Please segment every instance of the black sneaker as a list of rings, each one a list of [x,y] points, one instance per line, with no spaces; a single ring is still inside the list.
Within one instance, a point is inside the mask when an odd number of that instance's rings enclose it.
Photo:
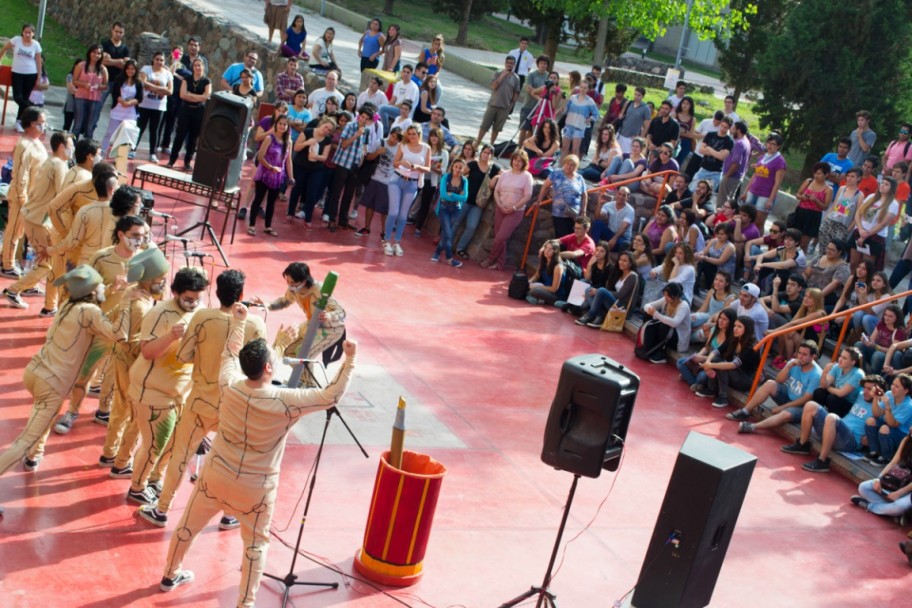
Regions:
[[[366,236],[370,234],[370,230],[367,228],[361,228],[357,230],[356,230],[354,235],[359,238],[362,237]]]
[[[0,276],[13,279],[17,279],[21,278],[21,273],[18,269],[14,268],[10,269],[2,268],[0,271]]]
[[[667,363],[667,356],[663,353],[658,353],[660,354],[655,354],[649,357],[649,362],[655,364],[663,364]]]
[[[103,454],[99,459],[98,463],[100,467],[105,468],[113,468],[114,463],[116,458],[112,457],[105,457]]]
[[[786,445],[781,447],[780,451],[790,454],[805,455],[810,454],[811,450],[810,442],[801,443],[801,442],[796,440],[793,444]]]
[[[737,411],[726,414],[726,419],[734,421],[746,421],[750,419],[750,413],[743,409],[736,410]]]
[[[165,592],[169,592],[184,584],[192,582],[194,579],[194,575],[192,571],[186,570],[179,570],[172,579],[165,577],[163,577],[159,586],[161,591]]]
[[[747,421],[743,421],[739,423],[738,430],[738,434],[752,434],[756,432],[755,425]]]
[[[87,390],[87,396],[93,396],[98,397],[101,392],[101,385],[91,385]]]
[[[41,318],[52,318],[57,314],[57,309],[50,309],[42,308],[40,311],[38,316]]]
[[[240,527],[240,523],[234,516],[224,515],[221,519],[219,523],[219,530],[231,530]]]
[[[246,219],[248,211],[247,208],[240,208],[237,213],[237,218],[238,220],[242,220]]]
[[[717,396],[711,403],[712,407],[717,408],[728,408],[729,402],[727,396],[723,397],[724,396]]]
[[[157,481],[147,483],[147,489],[153,492],[156,498],[158,498],[162,492],[163,488],[163,482],[160,480],[155,480]]]
[[[162,528],[166,526],[168,519],[167,514],[161,512],[156,508],[152,506],[141,506],[137,511],[139,517],[157,527]]]
[[[126,498],[128,501],[143,505],[153,506],[157,504],[157,497],[152,489],[148,486],[140,491],[129,490]]]
[[[871,463],[877,466],[881,467],[885,466],[888,462],[886,458],[882,456],[878,456],[877,458],[871,461]]]
[[[128,479],[132,477],[133,473],[133,466],[129,464],[124,467],[120,468],[113,466],[109,472],[109,477],[116,479]]]
[[[857,495],[853,495],[850,499],[851,503],[854,505],[867,510],[869,504],[870,504],[868,500],[862,497]]]
[[[710,398],[716,396],[713,392],[704,385],[695,385],[699,387],[698,389],[694,391],[694,394],[699,397],[706,398]]]
[[[598,317],[593,318],[590,322],[586,323],[586,326],[591,328],[600,329],[604,321],[604,317]]]
[[[31,459],[26,456],[23,462],[23,467],[25,471],[35,471],[39,467],[42,457],[36,457],[35,459]]]
[[[460,250],[456,252],[457,256],[464,259],[468,259],[469,257],[468,252],[464,250]]]
[[[13,292],[8,289],[4,289],[2,293],[13,307],[19,309],[28,309],[29,305],[25,302],[22,299],[18,293]]]
[[[29,288],[20,292],[21,297],[45,297],[45,292],[39,289],[35,288]]]
[[[820,458],[816,458],[814,461],[802,464],[802,468],[807,471],[816,473],[829,472],[830,470],[830,459],[822,460]]]
[[[575,324],[584,326],[589,324],[592,320],[593,319],[589,314],[585,314],[579,318],[575,320]]]
[[[108,412],[95,411],[92,421],[103,426],[107,426],[109,422],[110,413]]]
[[[873,463],[880,457],[879,453],[875,451],[869,451],[863,458],[863,460],[868,462]]]

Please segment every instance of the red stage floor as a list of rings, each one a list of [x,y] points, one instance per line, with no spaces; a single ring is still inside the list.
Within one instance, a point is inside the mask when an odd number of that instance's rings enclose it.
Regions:
[[[870,608],[904,605],[910,569],[896,547],[905,530],[850,506],[851,484],[835,474],[813,476],[799,469],[803,459],[779,453],[779,436],[738,437],[734,424],[686,389],[671,366],[654,366],[633,359],[631,339],[575,326],[567,315],[507,299],[505,273],[490,273],[471,263],[459,270],[430,263],[431,237],[405,238],[405,258],[387,258],[378,247],[377,232],[364,243],[349,232],[308,231],[276,221],[281,238],[239,236],[226,250],[233,265],[248,272],[248,296],[276,297],[282,292],[281,269],[290,261],[305,260],[321,278],[330,269],[341,275],[336,295],[348,311],[347,334],[360,343],[360,371],[341,411],[372,455],[365,461],[336,422],[330,435],[302,545],[311,556],[351,576],[353,555],[361,543],[378,455],[386,446],[397,396],[409,398],[409,445],[440,460],[447,469],[421,583],[406,590],[378,589],[301,558],[296,569],[304,580],[341,582],[339,591],[295,589],[291,598],[295,606],[496,606],[541,581],[572,476],[546,467],[539,459],[543,428],[563,360],[582,353],[600,352],[630,366],[643,378],[620,472],[581,481],[568,526],[563,563],[551,587],[564,608],[611,607],[636,581],[677,452],[687,433],[696,430],[754,453],[760,458],[711,604],[718,607],[823,606]],[[128,481],[112,480],[97,465],[103,429],[82,416],[67,437],[52,435],[47,456],[36,473],[13,470],[0,479],[0,501],[8,511],[0,524],[0,598],[4,607],[230,606],[235,601],[242,547],[237,532],[219,532],[214,526],[202,534],[185,564],[196,572],[196,581],[166,596],[157,590],[171,528],[158,530],[138,521],[124,499]],[[0,323],[2,346],[0,446],[7,446],[24,424],[30,405],[20,370],[42,342],[48,321],[38,319],[36,300],[31,311],[4,310]],[[268,571],[285,574],[289,566],[300,513],[294,510],[304,489],[324,417],[303,419],[286,452]],[[173,208],[181,225],[190,225],[200,210],[158,198],[157,209]],[[280,605],[281,587],[270,580],[259,590],[258,607]],[[270,330],[299,318],[297,309],[268,315]],[[189,492],[189,483],[179,493],[172,519],[179,517]],[[10,151],[14,140],[8,128],[0,139],[0,150]]]

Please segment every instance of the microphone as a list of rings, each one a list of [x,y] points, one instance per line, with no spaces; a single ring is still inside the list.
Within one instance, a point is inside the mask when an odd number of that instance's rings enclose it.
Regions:
[[[283,357],[282,361],[285,365],[294,366],[299,365],[303,365],[309,363],[318,363],[322,362],[315,359],[308,359],[287,357]]]
[[[147,212],[151,217],[159,217],[171,220],[175,220],[174,216],[163,212],[156,211],[148,207]]]
[[[194,251],[192,252],[184,252],[185,257],[191,257],[200,259],[209,258],[214,259],[212,255],[208,253]]]
[[[241,301],[241,302],[244,306],[248,308],[255,307],[266,308],[266,305],[261,303],[257,303],[250,301]]]
[[[186,245],[193,241],[187,238],[168,234],[165,237],[165,241],[170,242],[180,242]]]

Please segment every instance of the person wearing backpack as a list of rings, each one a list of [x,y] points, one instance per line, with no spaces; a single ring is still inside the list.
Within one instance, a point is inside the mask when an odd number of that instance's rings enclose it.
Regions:
[[[888,177],[892,175],[892,169],[898,162],[906,162],[912,164],[912,139],[910,139],[910,132],[912,132],[912,123],[906,122],[900,124],[897,138],[889,143],[882,157],[881,161],[883,176]]]
[[[565,261],[578,267],[580,271],[578,278],[582,278],[582,269],[586,268],[595,251],[596,244],[593,238],[588,235],[591,224],[590,218],[584,214],[574,220],[573,232],[558,239],[560,247],[560,258]]]
[[[679,352],[683,353],[688,351],[691,331],[690,316],[690,309],[687,303],[683,298],[683,287],[678,283],[670,282],[662,290],[662,298],[644,305],[643,310],[647,316],[662,323],[670,328],[667,334],[659,332],[663,335],[667,335],[666,341]],[[668,362],[664,348],[658,348],[649,354],[648,359],[651,363],[660,364]]]

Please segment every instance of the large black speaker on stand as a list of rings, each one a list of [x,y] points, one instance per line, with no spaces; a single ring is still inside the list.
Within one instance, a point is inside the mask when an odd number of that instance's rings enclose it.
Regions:
[[[756,462],[756,457],[727,444],[691,431],[680,449],[639,577],[631,605],[636,608],[703,608],[709,604]]]
[[[248,98],[235,95],[229,92],[221,91],[213,94],[207,103],[201,131],[198,139],[196,159],[193,172],[193,181],[210,187],[225,190],[238,186],[242,165],[245,155],[243,141],[254,103]]]
[[[502,604],[499,608],[509,608],[523,604],[531,598],[536,598],[535,608],[556,607],[556,597],[549,589],[554,567],[580,476],[599,477],[603,468],[614,472],[618,468],[639,384],[639,378],[617,362],[597,353],[575,357],[564,362],[546,425],[541,459],[547,464],[574,474],[543,583]]]

